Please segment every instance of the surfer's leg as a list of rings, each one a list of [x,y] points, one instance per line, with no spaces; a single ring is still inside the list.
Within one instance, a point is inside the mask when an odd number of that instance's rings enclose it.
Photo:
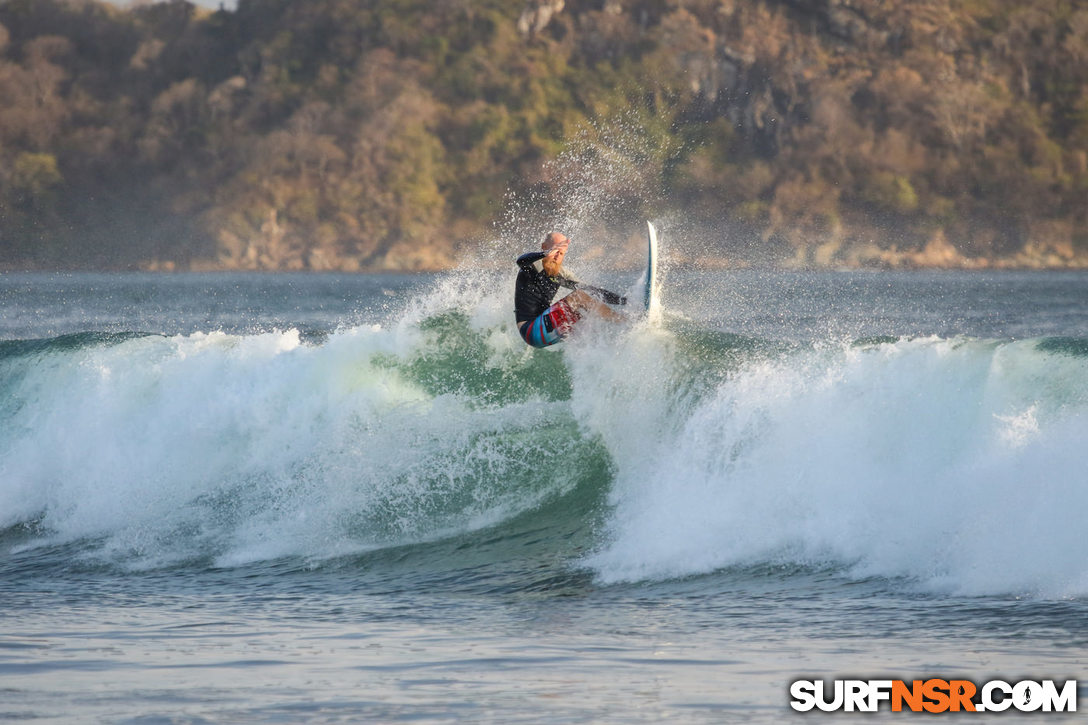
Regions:
[[[544,315],[542,314],[524,325],[520,330],[523,339],[529,346],[541,348],[553,343],[547,341],[543,322]]]
[[[556,302],[540,315],[523,326],[520,331],[525,342],[534,347],[545,347],[555,344],[568,335],[574,324],[586,314],[597,314],[607,319],[619,321],[625,319],[606,305],[580,290],[576,291]]]
[[[549,346],[559,342],[569,331],[580,315],[571,308],[563,299],[555,303],[539,316],[525,324],[520,330],[523,340],[531,346],[540,348]]]
[[[567,303],[574,312],[580,316],[585,313],[595,314],[612,321],[621,321],[625,318],[606,304],[596,299],[582,290],[577,290],[560,300]]]

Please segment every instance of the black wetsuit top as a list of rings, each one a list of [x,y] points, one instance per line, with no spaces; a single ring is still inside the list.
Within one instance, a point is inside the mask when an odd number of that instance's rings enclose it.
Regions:
[[[519,270],[515,287],[515,314],[517,323],[535,319],[549,307],[560,287],[575,289],[578,283],[577,279],[561,268],[559,275],[549,276],[543,270],[542,260],[547,254],[543,252],[532,252],[520,256],[517,260]]]
[[[549,276],[543,270],[542,259],[547,255],[543,252],[532,252],[521,255],[517,260],[519,270],[515,287],[515,316],[517,324],[535,319],[549,307],[561,286],[572,290],[580,288],[602,298],[609,304],[626,304],[626,298],[610,291],[584,284],[576,277],[562,268],[557,276]]]

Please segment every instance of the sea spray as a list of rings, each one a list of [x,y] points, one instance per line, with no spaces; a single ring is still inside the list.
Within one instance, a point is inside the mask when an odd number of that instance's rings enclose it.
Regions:
[[[492,239],[470,252],[461,268],[481,267],[513,270],[513,261],[520,253],[538,249],[546,233],[559,230],[572,240],[567,263],[590,283],[600,283],[599,276],[618,270],[637,273],[644,260],[645,219],[660,203],[662,159],[673,153],[665,137],[651,133],[636,115],[626,114],[583,128],[556,157],[544,163],[534,183],[510,190],[505,199]]]
[[[614,512],[600,550],[585,560],[602,582],[685,576],[753,562],[832,563],[855,576],[903,577],[925,587],[968,593],[1083,594],[1088,586],[1088,545],[1081,534],[1080,513],[1086,503],[1084,437],[1088,431],[1088,358],[1042,352],[1036,341],[1005,343],[927,338],[870,345],[816,346],[775,360],[757,360],[727,377],[713,392],[690,405],[640,393],[640,404],[650,406],[632,426],[587,411],[582,416],[612,431],[600,434],[607,441],[620,436],[622,451],[655,450],[654,461],[636,454],[617,455],[612,497]],[[665,388],[676,383],[662,378],[676,363],[654,353],[624,366],[646,383]],[[581,393],[592,401],[594,384],[604,384],[598,399],[610,401],[613,382],[589,383]]]
[[[303,345],[296,330],[245,336],[218,333],[171,337],[151,336],[78,346],[60,345],[2,361],[8,403],[0,445],[0,529],[30,523],[40,535],[31,546],[84,541],[82,557],[144,568],[202,560],[230,566],[284,556],[322,558],[375,548],[434,539],[495,524],[569,490],[579,481],[579,463],[595,471],[596,448],[573,438],[563,451],[574,467],[557,471],[534,463],[551,453],[552,431],[574,429],[554,357],[525,361],[525,346],[508,344],[503,325],[474,326],[469,314],[418,312],[420,319],[385,329],[376,326],[340,331],[319,345]],[[533,384],[519,384],[519,376],[557,380],[559,396]]]
[[[4,713],[23,719],[161,720],[184,715],[214,721],[435,719],[449,715],[448,693],[471,687],[473,701],[457,710],[465,719],[495,719],[515,691],[547,718],[775,722],[787,705],[784,684],[811,672],[897,672],[909,679],[939,670],[970,679],[1077,676],[1088,634],[1085,597],[1054,598],[1082,591],[1081,509],[1088,316],[1079,302],[1085,276],[853,273],[799,275],[677,270],[671,276],[664,328],[587,323],[560,346],[532,351],[513,332],[509,288],[477,274],[420,278],[409,297],[377,277],[248,276],[249,289],[276,288],[275,308],[235,295],[237,320],[218,334],[200,311],[216,302],[203,289],[235,289],[237,277],[72,275],[84,292],[65,297],[66,306],[91,319],[123,290],[159,288],[164,305],[141,303],[140,316],[103,314],[92,329],[159,331],[162,335],[52,337],[58,325],[34,297],[5,295],[10,276],[0,274],[0,303],[41,318],[0,345],[0,518],[0,579]],[[954,538],[941,530],[956,520],[934,505],[974,507]],[[188,460],[212,474],[185,487]],[[25,483],[26,516],[11,514]]]
[[[669,307],[662,327],[585,320],[561,346],[532,351],[515,334],[506,275],[467,269],[435,278],[431,287],[402,302],[397,316],[308,338],[291,329],[252,334],[78,335],[48,340],[6,342],[0,350],[0,547],[39,548],[58,562],[126,568],[240,566],[284,557],[310,563],[405,545],[446,546],[451,568],[479,536],[499,559],[529,530],[536,550],[557,552],[569,572],[590,571],[597,583],[670,579],[747,566],[830,567],[842,577],[874,577],[895,586],[976,594],[1080,595],[1088,589],[1080,512],[1084,503],[1088,362],[1081,337],[1012,340],[930,336],[788,341],[720,332]]]

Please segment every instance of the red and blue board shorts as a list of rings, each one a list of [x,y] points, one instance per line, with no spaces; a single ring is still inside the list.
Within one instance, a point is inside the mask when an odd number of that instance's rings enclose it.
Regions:
[[[534,347],[542,348],[555,344],[568,334],[570,330],[580,317],[564,298],[553,304],[536,318],[526,323],[521,329],[522,336],[526,343]]]

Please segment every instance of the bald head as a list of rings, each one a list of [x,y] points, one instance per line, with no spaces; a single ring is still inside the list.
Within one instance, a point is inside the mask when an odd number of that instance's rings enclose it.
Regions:
[[[541,248],[543,251],[551,253],[556,250],[565,252],[569,244],[569,240],[566,236],[559,232],[552,232],[547,234]]]

